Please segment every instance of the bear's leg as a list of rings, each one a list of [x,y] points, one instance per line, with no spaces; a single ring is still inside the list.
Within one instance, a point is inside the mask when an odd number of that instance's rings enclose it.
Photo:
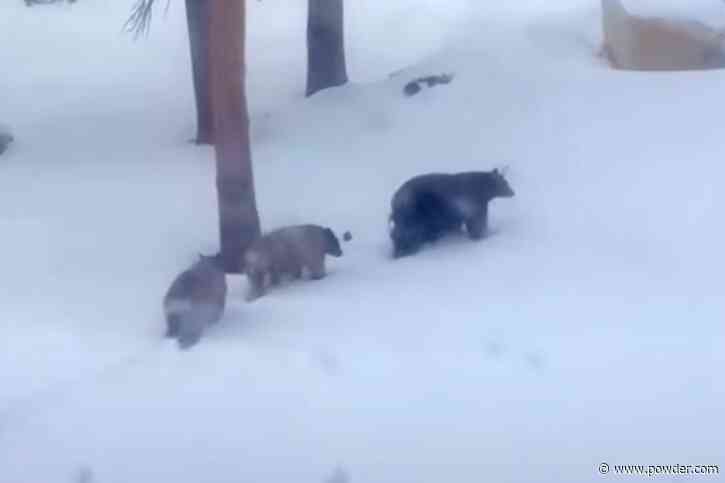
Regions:
[[[295,263],[290,265],[289,270],[290,275],[292,279],[300,279],[302,276],[302,267],[299,263]]]
[[[173,338],[177,337],[179,331],[180,317],[178,313],[167,314],[167,329],[165,337],[169,338]]]
[[[278,285],[280,282],[281,277],[279,268],[275,268],[270,271],[270,281],[271,285]]]
[[[209,318],[210,320],[210,324],[214,324],[218,323],[221,319],[224,313],[226,302],[225,298],[221,298],[223,299],[218,300],[214,306],[210,308],[210,314]]]
[[[485,235],[487,227],[487,207],[485,206],[481,211],[470,218],[466,220],[465,224],[470,239],[475,240],[482,239]]]
[[[196,309],[186,315],[180,322],[177,340],[179,348],[183,350],[191,347],[198,343],[201,338],[204,329],[205,323],[203,310]]]
[[[178,345],[181,350],[185,350],[190,348],[197,344],[201,338],[201,331],[196,332],[188,331],[190,332],[185,332],[179,335],[178,340]]]
[[[308,265],[308,267],[311,280],[318,280],[324,278],[326,274],[325,268],[325,264],[324,255],[312,261]]]
[[[247,300],[250,301],[260,297],[264,295],[265,289],[265,278],[266,273],[263,271],[248,271],[247,273],[249,285],[249,292],[247,296]]]
[[[444,236],[445,232],[441,227],[434,224],[430,224],[430,225],[426,227],[425,234],[425,240],[432,243],[437,241]]]

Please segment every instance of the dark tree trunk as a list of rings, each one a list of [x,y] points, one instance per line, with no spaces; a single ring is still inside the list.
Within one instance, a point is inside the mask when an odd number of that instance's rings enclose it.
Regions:
[[[249,131],[249,123],[245,93],[244,48],[245,26],[245,0],[212,0],[210,4],[209,26],[210,36],[209,48],[212,108],[214,117],[215,148],[217,176],[216,180],[219,207],[220,241],[221,254],[226,271],[230,273],[241,273],[243,252],[260,233],[260,226],[255,200]]]
[[[214,121],[212,111],[209,75],[209,24],[210,4],[212,0],[186,0],[186,10],[193,77],[193,83],[197,116],[197,134],[194,141],[198,144],[213,144],[213,127]]]
[[[308,65],[306,95],[309,96],[325,88],[346,84],[347,80],[344,46],[344,23],[343,0],[308,0],[307,48],[308,52]]]

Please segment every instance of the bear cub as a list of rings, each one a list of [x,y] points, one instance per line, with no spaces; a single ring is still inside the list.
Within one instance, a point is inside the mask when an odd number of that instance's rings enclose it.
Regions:
[[[391,202],[392,214],[390,215],[391,227],[390,236],[393,243],[393,258],[414,254],[426,243],[432,242],[449,233],[460,231],[464,225],[471,240],[480,239],[485,235],[487,227],[488,203],[495,198],[514,197],[514,192],[501,172],[495,169],[488,172],[465,172],[454,174],[444,174],[436,173],[417,176],[405,182],[395,193]]]
[[[221,259],[214,256],[199,255],[199,260],[188,269],[184,271],[176,277],[167,292],[163,300],[163,306],[165,314],[167,327],[166,337],[176,338],[181,349],[185,349],[195,345],[200,339],[203,332],[206,327],[219,321],[223,314],[225,307],[227,288],[225,273],[221,265]]]
[[[331,229],[311,224],[305,224],[281,228],[268,233],[254,241],[244,256],[244,268],[248,278],[250,289],[248,300],[253,300],[265,294],[268,285],[278,285],[284,275],[294,279],[301,278],[305,269],[311,279],[319,279],[325,277],[325,255],[340,257],[342,252],[338,238]]]

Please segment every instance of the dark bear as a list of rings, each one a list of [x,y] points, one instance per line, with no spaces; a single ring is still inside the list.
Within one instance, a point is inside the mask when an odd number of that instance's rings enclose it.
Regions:
[[[250,287],[249,300],[255,299],[263,295],[268,285],[275,285],[279,283],[282,277],[286,275],[296,279],[302,276],[303,270],[307,270],[311,279],[319,279],[325,277],[325,254],[337,257],[342,255],[339,241],[332,229],[310,224],[285,227],[275,230],[255,240],[245,253],[244,260],[244,268],[248,278]]]
[[[489,172],[466,172],[454,174],[428,174],[415,177],[404,183],[395,193],[391,203],[392,213],[390,217],[392,225],[390,234],[394,247],[393,257],[397,258],[415,253],[427,242],[432,242],[449,233],[460,231],[463,225],[471,239],[480,239],[485,235],[487,227],[488,204],[493,198],[514,196],[514,192],[502,174],[496,169]]]
[[[221,261],[218,257],[201,255],[196,263],[176,277],[167,292],[163,300],[163,304],[167,326],[166,337],[177,338],[180,348],[185,349],[194,345],[199,341],[204,330],[207,326],[219,321],[223,314],[225,307],[227,288],[225,273],[221,266]]]

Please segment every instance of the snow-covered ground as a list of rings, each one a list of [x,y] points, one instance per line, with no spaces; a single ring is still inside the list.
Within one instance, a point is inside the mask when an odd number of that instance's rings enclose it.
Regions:
[[[0,122],[12,127],[16,141],[0,159],[0,265],[4,281],[0,295],[0,483],[76,482],[88,471],[94,483],[163,482],[310,482],[397,483],[599,481],[598,464],[719,464],[721,475],[696,478],[715,482],[725,471],[725,367],[724,224],[722,101],[725,72],[652,74],[613,72],[594,57],[599,39],[598,1],[346,0],[350,85],[303,99],[305,2],[286,0],[249,1],[248,72],[257,199],[264,229],[299,222],[316,222],[355,234],[323,281],[289,284],[252,303],[243,301],[247,282],[234,276],[225,320],[188,353],[162,339],[161,297],[175,274],[218,243],[212,149],[191,145],[194,116],[182,4],[173,1],[167,17],[157,14],[149,38],[137,41],[119,32],[131,1],[81,0],[73,6],[25,8],[20,0],[0,2]],[[387,225],[390,195],[404,179],[423,172],[486,169],[507,164],[517,197],[492,204],[492,237],[479,243],[453,238],[406,259],[391,261]],[[632,11],[685,13],[724,27],[725,5],[715,0],[647,0],[632,5]],[[454,72],[454,82],[405,99],[400,88],[414,75]]]

